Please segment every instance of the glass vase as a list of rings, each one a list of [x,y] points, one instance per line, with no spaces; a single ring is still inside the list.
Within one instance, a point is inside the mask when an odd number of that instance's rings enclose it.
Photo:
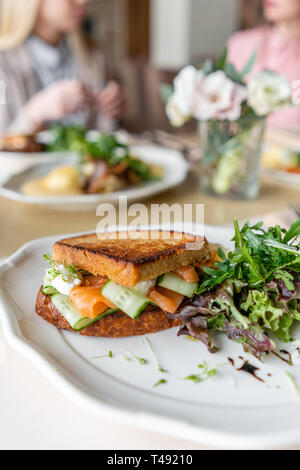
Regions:
[[[260,166],[261,148],[265,127],[265,119],[244,118],[234,122],[224,121],[217,121],[201,122],[199,126],[201,151],[200,183],[204,191],[211,195],[230,199],[243,200],[248,200],[256,198],[259,194],[260,182]]]

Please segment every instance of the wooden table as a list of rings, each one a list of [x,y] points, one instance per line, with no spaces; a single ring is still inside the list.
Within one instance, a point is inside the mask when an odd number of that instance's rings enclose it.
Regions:
[[[88,231],[96,231],[96,226],[100,219],[95,213],[74,213],[60,212],[14,202],[0,197],[0,258],[7,257],[22,245],[30,240],[49,235]],[[233,201],[218,199],[204,195],[200,188],[196,177],[190,174],[185,183],[173,190],[145,202],[148,207],[152,203],[160,204],[165,203],[194,204],[204,204],[205,212],[205,224],[219,225],[229,223],[235,218],[242,219],[286,208],[289,204],[300,200],[300,191],[274,185],[267,183],[263,183],[259,199],[252,201]]]

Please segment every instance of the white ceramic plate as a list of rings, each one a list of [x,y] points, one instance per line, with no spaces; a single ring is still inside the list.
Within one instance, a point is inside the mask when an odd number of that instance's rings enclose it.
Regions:
[[[7,341],[39,368],[42,374],[68,398],[92,413],[113,420],[219,447],[240,448],[262,448],[292,444],[300,441],[300,402],[284,371],[289,368],[300,384],[300,369],[296,367],[291,368],[274,356],[267,357],[263,364],[244,353],[241,346],[228,340],[224,335],[219,335],[214,339],[222,350],[212,356],[201,343],[188,340],[184,337],[177,338],[175,329],[148,336],[163,367],[170,372],[164,375],[158,372],[156,365],[141,337],[121,339],[88,338],[69,332],[61,332],[34,314],[35,299],[46,267],[42,255],[51,251],[52,244],[62,237],[57,236],[34,241],[21,248],[15,255],[5,261],[0,268],[0,315]],[[196,384],[181,379],[188,375],[199,373],[198,365],[204,361],[217,366],[218,373],[215,378]],[[258,374],[266,383],[261,383],[248,374],[236,371],[228,362],[228,356],[239,362],[238,355],[250,359],[251,363],[260,368]],[[206,227],[206,235],[212,242],[223,243],[229,240],[232,234],[228,228]],[[141,365],[137,362],[127,362],[120,355],[127,350],[148,360],[148,365]],[[114,359],[93,359],[93,357],[107,354],[110,349],[114,352]],[[163,377],[167,380],[167,384],[154,388],[154,384]],[[299,329],[295,336],[300,337]]]
[[[63,161],[74,154],[70,152],[49,152],[33,153],[11,152],[0,152],[0,176],[1,180],[8,177],[13,174],[23,172],[31,166],[41,163],[47,163]]]
[[[281,170],[275,169],[264,169],[263,172],[264,177],[265,177],[269,180],[280,185],[287,186],[291,188],[300,190],[300,174],[289,173],[289,172]]]
[[[128,201],[141,200],[163,192],[177,186],[185,180],[189,166],[179,151],[153,146],[140,146],[132,148],[132,153],[146,162],[160,165],[165,168],[165,177],[160,181],[153,181],[118,192],[105,194],[87,195],[79,195],[63,197],[33,197],[24,195],[20,190],[21,186],[27,181],[47,175],[58,163],[51,163],[33,166],[25,171],[10,177],[0,184],[0,195],[20,202],[50,207],[57,210],[68,211],[89,211],[94,210],[102,203],[114,203],[118,202],[120,196],[127,196]],[[66,158],[63,163],[66,164]]]

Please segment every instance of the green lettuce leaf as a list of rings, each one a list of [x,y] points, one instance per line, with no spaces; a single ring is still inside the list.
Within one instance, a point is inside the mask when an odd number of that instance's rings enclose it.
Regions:
[[[262,291],[255,290],[251,290],[248,294],[247,300],[241,304],[241,308],[248,313],[250,319],[254,324],[258,324],[263,327],[274,331],[278,330],[281,318],[284,312],[281,308],[277,308],[273,303],[272,299],[268,296],[266,292]]]
[[[291,335],[290,330],[294,322],[294,321],[289,314],[285,313],[280,319],[279,323],[279,327],[275,333],[276,337],[281,340],[285,342],[289,342],[293,340],[293,338]]]

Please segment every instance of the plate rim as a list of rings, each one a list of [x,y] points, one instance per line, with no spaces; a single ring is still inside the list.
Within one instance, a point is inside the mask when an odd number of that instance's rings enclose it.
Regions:
[[[27,251],[34,247],[37,243],[46,243],[57,237],[68,238],[72,236],[79,236],[87,232],[80,232],[42,237],[32,240],[23,245],[14,253],[0,262],[0,318],[3,329],[4,336],[8,344],[34,365],[37,369],[64,397],[87,411],[105,419],[150,431],[217,447],[231,449],[261,449],[279,447],[286,445],[298,444],[300,440],[300,427],[282,431],[266,433],[243,433],[211,430],[205,427],[189,423],[179,418],[171,418],[164,416],[160,416],[153,412],[134,412],[119,405],[109,405],[96,398],[76,385],[69,379],[61,366],[54,360],[49,357],[47,352],[23,336],[18,325],[16,315],[9,314],[15,307],[5,293],[2,283],[3,274],[17,261],[28,254]],[[228,231],[229,227],[206,225],[209,229]],[[191,227],[195,227],[191,222]]]
[[[33,152],[21,152],[10,151],[12,152],[6,151],[0,151],[0,161],[2,157],[3,158],[8,158],[15,159],[13,158],[22,159],[45,158],[49,157],[54,159],[76,154],[76,152],[72,151],[55,151]]]
[[[296,174],[290,173],[286,171],[273,168],[264,168],[262,172],[262,176],[275,184],[287,186],[288,185],[293,184],[293,188],[291,189],[295,190],[300,189],[300,175]]]

